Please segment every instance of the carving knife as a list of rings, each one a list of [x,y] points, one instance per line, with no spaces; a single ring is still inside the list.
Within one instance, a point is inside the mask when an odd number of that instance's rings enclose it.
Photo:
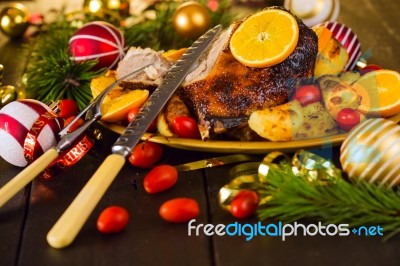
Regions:
[[[150,124],[185,78],[195,64],[218,35],[222,27],[218,25],[201,36],[174,65],[164,78],[161,84],[151,95],[148,100],[143,106],[135,118],[127,127],[124,132],[117,140],[112,148],[112,154],[107,157],[99,168],[48,233],[47,238],[49,245],[55,248],[62,248],[71,244],[89,216],[125,163],[126,159],[129,155],[147,129]]]

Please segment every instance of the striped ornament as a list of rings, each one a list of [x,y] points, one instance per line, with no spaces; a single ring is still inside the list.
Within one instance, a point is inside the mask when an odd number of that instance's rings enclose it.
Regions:
[[[303,23],[310,27],[323,22],[328,21],[336,21],[340,12],[340,4],[339,0],[284,0],[284,7],[303,21]]]
[[[95,21],[86,24],[76,31],[69,41],[69,47],[72,61],[79,62],[90,60],[99,59],[95,69],[106,68],[111,69],[115,67],[120,60],[125,56],[125,41],[122,32],[113,25],[109,23],[101,21]]]
[[[332,34],[343,46],[346,49],[349,56],[349,60],[345,68],[346,71],[351,70],[355,68],[357,62],[361,56],[361,44],[357,36],[352,29],[348,27],[343,24],[336,22],[326,22],[322,23],[332,32]]]
[[[376,183],[391,187],[400,184],[400,126],[393,121],[381,118],[374,118],[365,120],[352,130],[341,146],[341,151],[340,160],[343,170],[348,174],[349,178],[357,180],[365,180],[371,183]]]
[[[50,110],[48,106],[38,101],[30,99],[25,99],[12,102],[8,104],[0,110],[0,156],[8,162],[16,166],[23,167],[29,163],[25,158],[24,153],[24,148],[25,140],[35,122],[40,116]],[[57,133],[61,130],[62,124],[58,119],[54,119],[47,123],[43,128],[37,137],[38,145],[36,145],[35,155],[38,156],[57,144]]]

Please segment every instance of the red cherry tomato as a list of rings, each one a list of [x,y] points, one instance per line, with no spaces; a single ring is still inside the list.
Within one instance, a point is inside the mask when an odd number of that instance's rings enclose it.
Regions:
[[[353,127],[360,123],[360,118],[361,120],[360,113],[350,108],[345,108],[341,110],[340,110],[337,116],[336,120],[339,127],[346,131],[350,131]]]
[[[369,72],[382,69],[382,67],[378,65],[374,64],[369,64],[364,67],[365,68],[360,69],[360,74],[363,75]]]
[[[72,132],[76,130],[79,127],[85,123],[83,119],[80,118],[72,125],[71,126],[68,131],[68,132]],[[76,116],[72,116],[68,118],[67,118],[64,123],[64,127],[68,126],[72,121],[75,117]]]
[[[175,167],[168,165],[160,165],[153,168],[145,177],[143,182],[146,192],[150,194],[154,194],[159,192],[164,191],[172,187],[177,181],[178,177],[178,173]]]
[[[132,122],[138,113],[139,113],[140,109],[139,107],[135,107],[131,109],[130,109],[127,115],[127,118],[129,122]]]
[[[98,231],[105,234],[121,232],[127,225],[129,220],[129,215],[128,211],[124,208],[117,206],[110,206],[102,211],[97,220],[97,224],[96,224]]]
[[[64,100],[60,100],[58,107],[60,108],[60,111],[59,116],[64,119],[66,119],[77,114],[78,110],[78,108],[77,104],[74,100],[66,99],[62,99]]]
[[[159,213],[162,218],[168,222],[179,223],[187,222],[195,218],[199,215],[200,210],[198,204],[196,200],[189,198],[177,198],[164,202],[159,209]]]
[[[132,165],[143,168],[147,168],[152,166],[161,158],[163,150],[162,146],[160,144],[151,142],[141,142],[134,148],[132,153],[129,158],[129,161]]]
[[[293,98],[294,99],[298,100],[301,104],[303,106],[320,101],[321,97],[321,92],[319,86],[315,84],[311,84],[309,85],[305,85],[298,88],[296,90],[295,94]]]
[[[139,107],[134,107],[128,112],[127,117],[128,121],[131,122],[135,119],[136,115],[139,113],[140,109]],[[156,128],[157,123],[156,119],[152,121],[152,122],[147,130],[149,132],[153,132]]]
[[[199,139],[200,135],[196,121],[192,118],[188,116],[178,116],[173,120],[172,127],[174,132],[180,137],[184,138]]]
[[[249,190],[244,190],[242,191],[241,191],[235,196],[230,205],[231,207],[230,211],[233,216],[240,219],[249,217],[253,215],[258,205],[259,199],[258,195],[256,192]]]

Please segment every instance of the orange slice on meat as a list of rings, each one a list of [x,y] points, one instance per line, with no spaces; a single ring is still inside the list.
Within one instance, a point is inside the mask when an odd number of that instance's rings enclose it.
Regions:
[[[268,9],[256,13],[243,21],[233,34],[230,40],[230,49],[233,55],[238,61],[247,66],[259,68],[269,67],[282,62],[291,54],[297,45],[299,34],[299,30],[297,22],[293,15],[285,11],[277,9]]]

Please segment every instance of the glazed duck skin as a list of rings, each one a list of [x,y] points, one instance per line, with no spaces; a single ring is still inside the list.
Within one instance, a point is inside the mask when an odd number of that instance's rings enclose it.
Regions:
[[[253,68],[243,65],[234,58],[229,49],[229,38],[240,23],[233,24],[230,29],[223,33],[200,63],[199,69],[193,70],[195,74],[189,75],[180,92],[180,96],[188,105],[191,110],[197,117],[200,131],[203,139],[208,139],[241,125],[246,124],[248,116],[254,111],[283,104],[288,101],[293,89],[289,84],[294,80],[312,76],[318,49],[318,40],[316,34],[301,21],[297,19],[299,30],[299,40],[297,46],[290,56],[280,63],[271,67],[261,68]]]

